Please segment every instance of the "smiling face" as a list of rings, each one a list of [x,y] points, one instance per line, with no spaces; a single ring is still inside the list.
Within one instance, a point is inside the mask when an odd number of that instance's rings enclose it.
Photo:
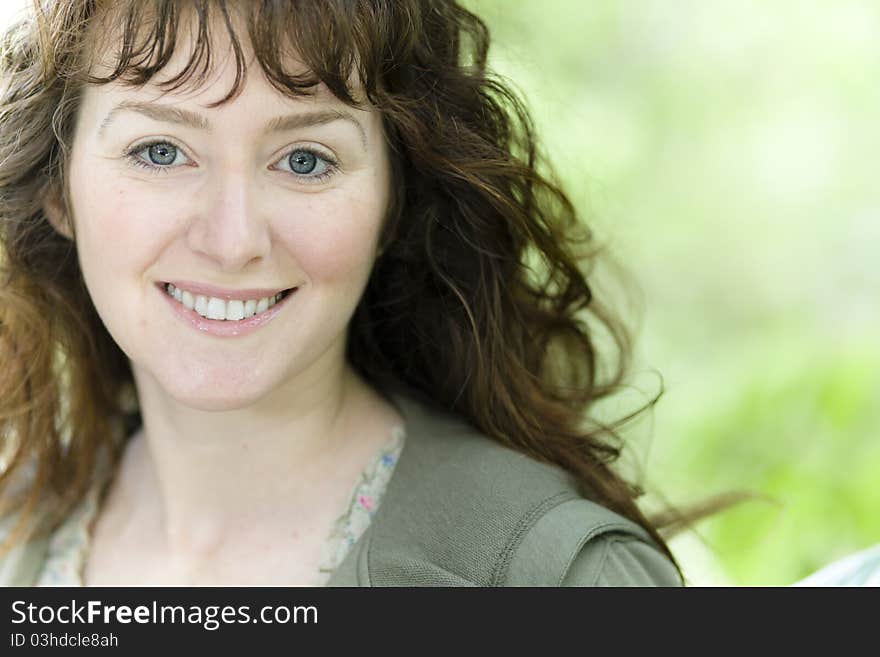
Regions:
[[[115,83],[87,87],[81,101],[69,164],[69,196],[80,266],[91,297],[110,334],[132,362],[138,380],[147,374],[170,396],[189,407],[211,410],[240,408],[273,396],[281,404],[285,388],[339,369],[344,362],[346,327],[369,279],[389,198],[389,163],[378,111],[351,109],[320,86],[315,97],[290,98],[267,83],[257,65],[250,66],[241,94],[222,106],[206,108],[226,95],[235,77],[234,60],[215,42],[218,66],[204,84],[190,91],[162,93],[156,84],[178,72],[190,54],[189,44],[182,41],[165,72],[141,90]],[[279,303],[263,312],[277,292],[293,289]]]

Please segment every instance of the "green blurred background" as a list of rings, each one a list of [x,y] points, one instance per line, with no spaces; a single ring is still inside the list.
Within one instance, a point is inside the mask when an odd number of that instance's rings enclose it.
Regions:
[[[651,396],[662,374],[666,392],[653,411],[627,430],[633,464],[644,472],[644,486],[680,506],[731,490],[752,490],[773,500],[748,502],[703,522],[670,543],[692,584],[787,585],[834,559],[880,541],[880,351],[878,186],[875,182],[880,139],[880,6],[870,0],[829,2],[718,0],[469,0],[465,3],[485,18],[494,35],[492,64],[517,84],[532,109],[554,167],[601,238],[630,273],[642,296],[625,307],[638,326],[635,390],[617,401],[620,412]],[[22,0],[0,3],[0,23]],[[660,499],[652,493],[645,503],[649,509]]]
[[[470,0],[466,4],[485,19],[494,34],[492,66],[516,83],[532,109],[553,166],[615,258],[623,263],[641,292],[631,316],[637,323],[636,392],[624,399],[643,402],[660,387],[654,370],[663,376],[665,393],[652,412],[625,432],[649,491],[660,491],[670,502],[684,506],[727,491],[747,489],[770,499],[749,501],[697,524],[697,530],[673,539],[671,545],[692,584],[790,585],[833,559],[880,541],[880,317],[877,301],[880,287],[877,163],[880,135],[880,5],[867,1],[822,2],[717,0]]]

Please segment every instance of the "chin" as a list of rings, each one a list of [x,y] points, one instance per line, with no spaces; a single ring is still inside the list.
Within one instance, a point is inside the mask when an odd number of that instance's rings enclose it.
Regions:
[[[194,409],[206,411],[233,411],[251,406],[268,394],[270,386],[263,382],[257,381],[251,376],[236,376],[231,372],[201,372],[202,376],[193,376],[192,371],[183,377],[178,373],[165,379],[158,378],[159,385],[166,395],[182,405]]]

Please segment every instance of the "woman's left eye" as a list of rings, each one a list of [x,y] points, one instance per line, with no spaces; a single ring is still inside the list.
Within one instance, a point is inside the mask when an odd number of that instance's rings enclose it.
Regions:
[[[281,170],[289,172],[301,178],[311,181],[321,181],[327,179],[335,173],[338,167],[338,163],[328,156],[323,155],[312,149],[303,147],[299,147],[284,155],[278,162],[281,166]]]

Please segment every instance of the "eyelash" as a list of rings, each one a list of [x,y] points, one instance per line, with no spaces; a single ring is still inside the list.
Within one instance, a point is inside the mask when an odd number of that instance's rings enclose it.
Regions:
[[[124,155],[133,165],[143,168],[153,173],[168,173],[172,169],[178,167],[154,165],[140,158],[137,154],[155,145],[162,144],[170,145],[179,151],[183,152],[186,157],[185,150],[169,139],[158,139],[140,143],[126,151]],[[308,181],[309,184],[316,184],[324,181],[336,174],[339,169],[338,162],[325,154],[313,148],[307,147],[297,147],[288,151],[283,157],[278,160],[279,162],[288,157],[295,152],[306,152],[324,161],[326,168],[322,173],[316,175],[302,174],[291,174],[296,178]],[[281,171],[285,174],[290,172]]]

